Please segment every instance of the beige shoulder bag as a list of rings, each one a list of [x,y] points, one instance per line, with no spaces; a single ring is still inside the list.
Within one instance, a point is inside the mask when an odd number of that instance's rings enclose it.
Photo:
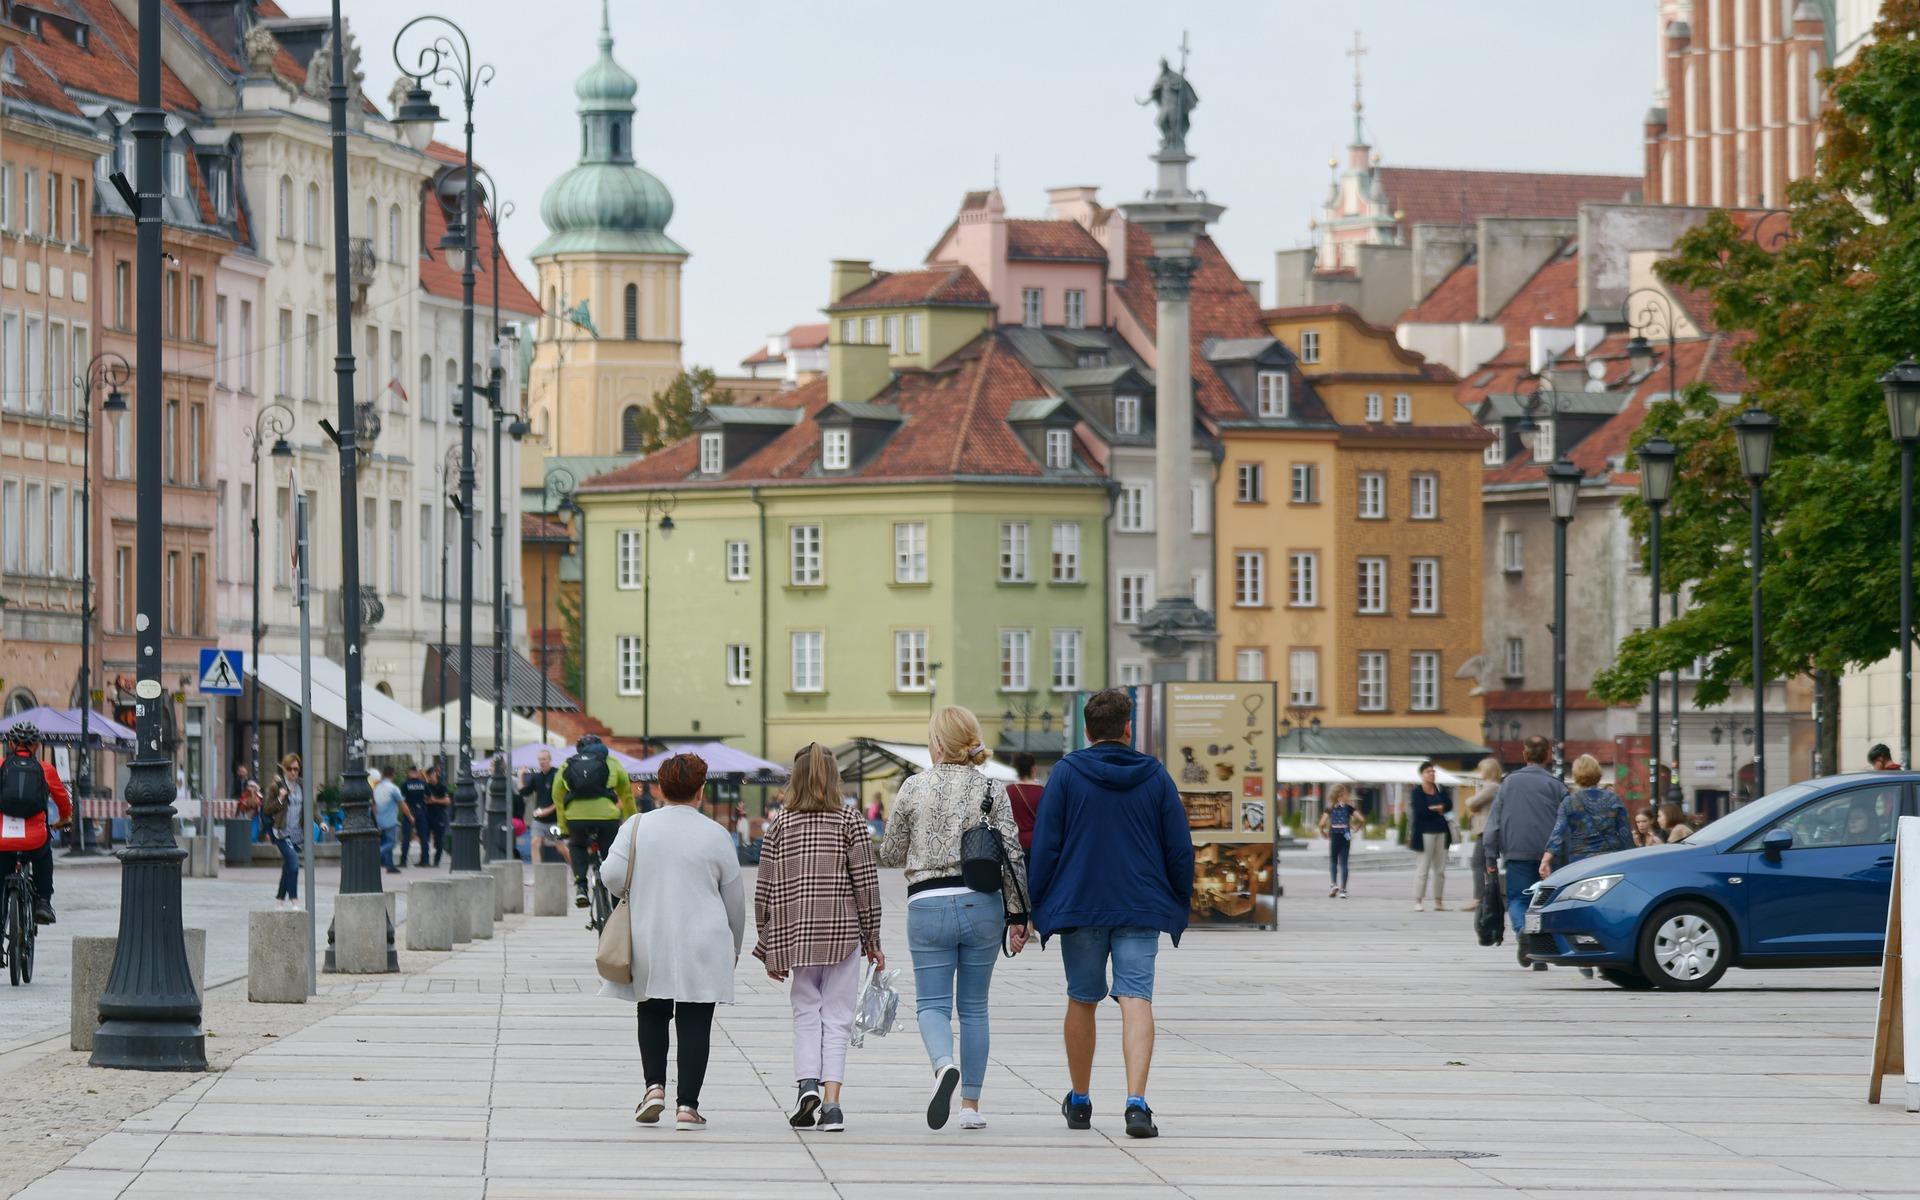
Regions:
[[[599,935],[595,961],[597,972],[606,981],[617,984],[631,984],[633,956],[631,922],[626,912],[630,899],[635,865],[637,861],[637,824],[629,851],[629,861],[622,897],[615,906]],[[636,822],[641,818],[634,816],[629,822]]]

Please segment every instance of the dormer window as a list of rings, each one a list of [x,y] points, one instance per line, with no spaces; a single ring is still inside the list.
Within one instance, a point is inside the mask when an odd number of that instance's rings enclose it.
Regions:
[[[699,442],[700,472],[704,475],[717,475],[723,472],[724,456],[723,434],[718,432],[702,432]]]
[[[1140,397],[1133,395],[1116,395],[1114,399],[1115,427],[1116,432],[1123,435],[1137,435],[1140,431]]]
[[[1094,368],[1106,366],[1108,359],[1106,350],[1081,350],[1076,357],[1076,366],[1080,368]]]
[[[1045,434],[1045,460],[1047,468],[1053,470],[1066,470],[1072,467],[1072,432],[1068,429],[1048,429]]]
[[[1488,432],[1493,433],[1493,438],[1483,449],[1483,464],[1489,466],[1503,465],[1506,459],[1505,432],[1501,426],[1488,427]]]
[[[1319,361],[1320,340],[1318,330],[1304,330],[1300,336],[1300,361],[1304,363],[1315,363]]]
[[[1411,395],[1405,393],[1397,393],[1394,397],[1393,406],[1394,422],[1403,424],[1412,422],[1413,416]]]
[[[850,464],[850,444],[851,430],[843,428],[830,428],[823,431],[822,456],[822,467],[826,470],[846,470]]]
[[[1262,370],[1258,373],[1257,383],[1259,415],[1264,418],[1286,418],[1289,414],[1289,379],[1285,371]]]
[[[1377,393],[1368,393],[1365,397],[1365,409],[1364,418],[1367,423],[1378,423],[1382,421],[1383,417],[1382,396]]]

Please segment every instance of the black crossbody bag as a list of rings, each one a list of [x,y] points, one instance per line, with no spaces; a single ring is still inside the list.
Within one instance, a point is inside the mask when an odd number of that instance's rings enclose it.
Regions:
[[[991,784],[982,779],[984,792],[980,807],[981,821],[963,831],[961,843],[961,874],[963,881],[970,890],[985,893],[1001,893],[1003,898],[1003,914],[1007,911],[1004,881],[1011,877],[1023,912],[1030,912],[1031,907],[1018,871],[1012,870],[1010,857],[1001,834],[993,825],[991,815]],[[1003,956],[1012,957],[1012,951],[1003,932]]]

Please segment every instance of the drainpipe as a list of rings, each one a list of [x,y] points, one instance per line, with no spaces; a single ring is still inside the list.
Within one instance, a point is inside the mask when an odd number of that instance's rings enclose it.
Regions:
[[[1102,627],[1108,643],[1105,656],[1109,665],[1107,686],[1116,686],[1118,645],[1112,622],[1113,582],[1110,578],[1102,581]],[[1102,483],[1107,502],[1103,522],[1103,572],[1109,576],[1114,571],[1112,533],[1112,525],[1120,489],[1120,483],[1110,475]],[[1069,714],[1063,714],[1063,730],[1071,724],[1066,719]],[[1023,734],[1022,749],[1026,748]]]
[[[765,503],[761,496],[759,485],[749,488],[749,498],[756,508],[758,516],[758,545],[762,565],[760,589],[760,626],[761,666],[758,690],[761,740],[759,753],[764,757],[768,751],[768,672],[771,668],[770,650],[768,646],[769,619],[768,614],[769,582],[771,567],[766,538],[767,520]]]

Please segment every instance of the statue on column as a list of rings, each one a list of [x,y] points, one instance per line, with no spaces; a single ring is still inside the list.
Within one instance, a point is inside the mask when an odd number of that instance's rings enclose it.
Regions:
[[[1156,121],[1161,133],[1161,152],[1184,152],[1185,137],[1190,125],[1191,110],[1198,105],[1198,94],[1187,81],[1182,71],[1175,71],[1164,57],[1160,60],[1160,71],[1148,97],[1138,102],[1142,105],[1153,104],[1158,110]]]

